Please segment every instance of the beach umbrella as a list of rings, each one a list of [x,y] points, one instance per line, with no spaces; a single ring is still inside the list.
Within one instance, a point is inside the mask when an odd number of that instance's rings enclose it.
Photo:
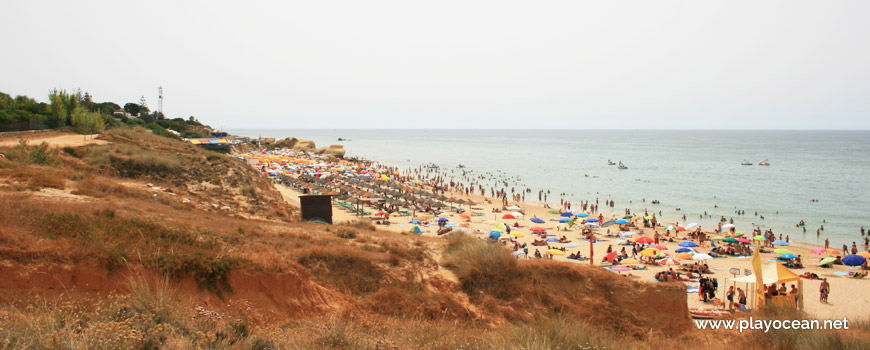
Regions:
[[[716,236],[708,238],[710,239],[708,240],[712,241],[719,241],[724,240],[725,237],[721,236]]]
[[[562,215],[560,216],[565,217],[570,217],[574,215],[570,212],[564,212],[560,214]]]
[[[588,217],[589,215],[589,214],[584,212],[580,212],[575,214],[576,217]]]
[[[682,259],[692,259],[693,255],[689,253],[685,252],[683,253],[679,253],[674,256],[675,258]]]
[[[564,245],[565,248],[575,248],[579,247],[579,243],[575,242],[570,242]]]
[[[446,218],[442,217],[437,220],[439,222],[446,222],[449,220]]]
[[[757,235],[753,237],[754,240],[758,240],[760,241],[764,240],[764,241],[768,240],[768,238],[762,235]]]
[[[686,228],[679,226],[677,228],[678,233],[679,232],[686,231]]]
[[[495,224],[495,221],[493,220],[487,220],[483,222],[484,224],[493,225]]]
[[[510,234],[512,237],[519,238],[525,237],[525,234],[521,232],[517,232],[515,231]]]
[[[532,231],[535,232],[545,232],[546,230],[546,228],[536,226],[529,229]]]
[[[468,220],[470,220],[470,216],[465,214],[460,214],[460,218]]]
[[[789,242],[788,242],[781,240],[777,240],[772,242],[773,245],[781,246],[785,246],[789,245]]]
[[[588,218],[583,221],[587,222],[596,222],[600,221],[596,218]]]
[[[513,205],[515,206],[510,206],[505,209],[512,210],[520,210],[521,208],[517,206]]]
[[[626,258],[628,259],[624,259],[619,262],[622,265],[638,265],[641,263],[637,260],[632,258]]]
[[[870,259],[870,252],[858,252],[857,255],[864,257],[866,259]]]
[[[653,248],[661,250],[668,250],[668,248],[666,246],[659,244],[655,245],[654,244]]]
[[[632,219],[633,217],[633,215],[626,215],[622,218],[625,219]]]
[[[843,264],[850,266],[860,266],[866,262],[866,258],[862,256],[858,255],[847,255],[849,256],[845,256],[842,260]]]
[[[701,254],[697,254],[692,257],[693,260],[706,260],[713,259],[713,257],[707,254],[703,254],[703,253]]]
[[[679,243],[679,246],[684,247],[695,247],[699,246],[695,243],[691,241],[686,241]]]
[[[450,215],[446,213],[442,213],[437,216],[444,218],[442,217],[446,217]]]
[[[542,224],[540,223],[545,223],[545,220],[535,217],[534,217],[529,220],[532,221],[532,222]]]
[[[644,236],[637,239],[636,242],[644,244],[647,243],[653,243],[654,241],[653,239]]]
[[[827,250],[824,248],[818,248],[811,250],[811,253],[816,254],[822,254],[826,252]]]
[[[688,230],[690,230],[698,226],[698,223],[690,223],[684,227]]]
[[[421,222],[417,220],[414,220],[410,221],[410,224],[414,224],[419,225],[420,223]]]
[[[669,225],[664,228],[666,230],[675,230],[676,228],[676,227],[672,225]]]
[[[510,214],[517,218],[522,217],[525,215],[519,212],[514,212]]]
[[[726,224],[721,227],[723,229],[728,229],[733,228],[736,226],[732,224]]]
[[[618,252],[614,252],[616,251],[609,253],[605,255],[604,261],[613,261],[616,257],[618,254]]]
[[[380,211],[374,214],[376,216],[383,216],[388,214],[384,211]]]
[[[558,238],[552,237],[551,238],[547,238],[546,241],[549,242],[558,242],[559,240]]]
[[[828,249],[826,250],[828,254],[832,254],[835,255],[840,254],[840,251],[839,251],[835,249]]]
[[[547,250],[547,252],[553,255],[557,255],[562,256],[560,255],[565,255],[565,252],[558,249],[551,249]]]
[[[739,232],[735,232],[734,235],[735,236],[743,236],[744,234],[744,232],[743,232],[737,231]]]
[[[618,235],[623,238],[633,236],[638,234],[635,232],[629,231],[625,231],[627,232],[622,232]]]
[[[566,217],[564,217],[559,220],[560,223],[564,223],[570,221],[571,221],[571,219]]]
[[[502,219],[515,219],[515,217],[511,214],[506,214],[502,216]]]
[[[490,238],[494,239],[498,239],[501,235],[501,233],[496,231],[491,231],[489,235]]]
[[[790,253],[785,253],[787,254],[783,254],[779,257],[782,259],[793,259],[797,257],[794,254]]]
[[[737,241],[741,243],[749,243],[751,242],[747,239],[742,237],[740,238],[738,238]]]
[[[837,259],[833,257],[829,257],[822,259],[818,264],[818,266],[820,266],[832,263],[833,262]]]
[[[661,265],[679,265],[682,264],[678,261],[672,258],[666,258],[656,261]]]
[[[506,230],[506,228],[504,224],[499,224],[495,226],[496,227],[491,230],[494,232],[505,232]]]
[[[652,215],[651,215],[644,217],[645,219],[650,220],[654,218]]]
[[[615,221],[616,220],[608,220],[601,224],[601,227],[608,227],[616,224]],[[587,220],[589,220],[588,218]]]
[[[677,253],[689,253],[693,252],[693,250],[689,248],[685,247],[683,247],[676,250],[674,251]]]
[[[628,221],[624,219],[619,219],[615,221],[617,223],[615,224],[620,224],[620,225],[624,224],[628,224]]]
[[[651,257],[655,256],[661,252],[657,249],[653,248],[648,248],[641,251],[641,255],[648,256],[646,257]]]
[[[738,243],[740,242],[736,239],[732,237],[728,237],[724,239],[723,238],[723,242],[730,243]]]
[[[773,251],[777,254],[793,254],[790,250],[783,248],[779,248],[781,249],[776,249]]]
[[[525,252],[522,250],[518,250],[511,253],[514,256],[518,256],[525,255]]]
[[[554,214],[559,214],[559,210],[555,209],[551,209],[547,211],[549,212],[547,213]]]

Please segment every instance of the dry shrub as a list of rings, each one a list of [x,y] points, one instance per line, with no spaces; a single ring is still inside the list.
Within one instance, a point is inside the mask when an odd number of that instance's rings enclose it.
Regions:
[[[323,282],[332,286],[343,292],[359,295],[365,295],[378,290],[386,277],[382,269],[376,265],[383,260],[382,254],[360,250],[345,246],[331,245],[322,247],[314,247],[297,259],[300,264],[310,270],[313,275]]]
[[[28,186],[33,189],[48,188],[65,189],[65,180],[49,174],[43,173],[38,173],[31,176],[28,180]]]
[[[473,298],[477,298],[483,294],[502,299],[506,299],[516,295],[515,290],[524,276],[516,259],[509,254],[506,250],[495,244],[485,243],[465,234],[452,234],[448,237],[447,258],[447,266],[454,270],[463,290]]]

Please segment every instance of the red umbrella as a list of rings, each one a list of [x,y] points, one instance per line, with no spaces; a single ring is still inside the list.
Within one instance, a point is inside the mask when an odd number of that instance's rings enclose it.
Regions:
[[[666,258],[656,261],[661,265],[680,265],[681,263],[676,260],[672,258]]]
[[[687,230],[683,227],[682,226],[678,226],[677,229],[677,231],[685,231]]]
[[[376,213],[375,216],[383,216],[388,214],[384,211],[380,211]]]
[[[618,253],[614,251],[614,252],[609,253],[605,256],[604,261],[612,261],[617,257]]]
[[[749,243],[751,242],[747,239],[742,237],[740,238],[738,238],[737,241],[743,243]]]
[[[652,247],[660,250],[667,250],[668,248],[666,246],[659,244],[655,245]]]
[[[532,231],[535,232],[545,232],[546,230],[546,228],[536,226],[529,229]]]
[[[636,242],[641,243],[653,243],[654,241],[653,239],[644,236],[637,239]]]
[[[514,219],[516,218],[512,215],[510,214],[506,214],[504,215],[503,215],[502,219]]]

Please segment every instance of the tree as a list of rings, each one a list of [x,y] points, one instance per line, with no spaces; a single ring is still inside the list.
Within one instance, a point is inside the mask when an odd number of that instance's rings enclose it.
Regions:
[[[142,107],[138,104],[132,103],[126,103],[124,106],[124,111],[132,116],[138,116]]]
[[[84,106],[77,106],[74,110],[71,116],[70,123],[77,132],[85,134],[90,134],[100,132],[105,129],[105,122],[100,113],[88,111]]]

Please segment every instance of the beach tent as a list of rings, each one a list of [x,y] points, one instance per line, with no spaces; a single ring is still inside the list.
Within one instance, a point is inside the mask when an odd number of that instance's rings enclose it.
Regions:
[[[778,283],[776,284],[792,282],[800,280],[800,276],[796,274],[781,264],[773,262],[762,269],[762,273],[763,283],[765,284]],[[754,273],[752,275],[736,278],[732,280],[737,282],[754,283],[756,282],[756,277]]]

